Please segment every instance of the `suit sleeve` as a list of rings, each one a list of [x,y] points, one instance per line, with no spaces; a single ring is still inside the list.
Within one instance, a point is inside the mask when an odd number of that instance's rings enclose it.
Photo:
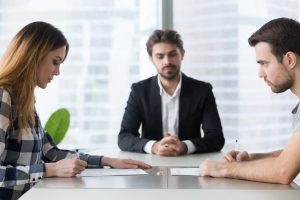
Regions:
[[[141,124],[142,120],[142,106],[137,102],[139,102],[133,85],[131,88],[131,90],[125,111],[121,124],[121,128],[118,137],[118,145],[121,150],[126,151],[145,153],[144,148],[145,144],[150,140],[144,138],[140,138],[139,128]]]
[[[217,108],[216,101],[215,103],[215,98],[212,91],[212,87],[209,83],[209,89],[208,89],[203,108],[202,127],[204,133],[204,137],[202,138],[196,138],[191,140],[195,146],[196,148],[196,152],[194,153],[208,152],[219,151],[223,148],[225,141],[223,134],[221,122]]]

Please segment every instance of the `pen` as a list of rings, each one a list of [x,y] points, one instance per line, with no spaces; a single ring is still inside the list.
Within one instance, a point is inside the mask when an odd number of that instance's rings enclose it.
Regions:
[[[236,139],[235,142],[235,151],[238,151],[238,139]]]
[[[80,158],[80,154],[79,149],[75,149],[75,155],[78,157],[76,158]]]

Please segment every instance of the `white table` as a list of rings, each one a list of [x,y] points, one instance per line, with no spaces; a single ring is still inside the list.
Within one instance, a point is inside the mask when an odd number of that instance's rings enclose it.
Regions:
[[[163,166],[174,167],[178,166],[187,167],[193,167],[191,166],[198,167],[206,158],[218,159],[222,157],[222,153],[218,152],[216,153],[194,154],[175,157],[166,157],[148,154],[140,153],[125,152],[118,149],[112,148],[110,149],[101,149],[88,152],[89,153],[95,155],[103,155],[111,157],[125,158],[129,158],[139,160],[147,163],[152,165],[153,166]]]
[[[271,184],[231,179],[202,177],[182,176],[170,176],[169,167],[193,167],[198,166],[204,159],[211,158],[217,159],[221,157],[223,153],[213,153],[183,156],[179,157],[163,157],[146,154],[123,152],[119,150],[108,149],[90,152],[94,154],[101,152],[101,155],[123,158],[130,158],[140,160],[159,167],[154,167],[148,171],[149,175],[135,176],[86,177],[64,178],[47,178],[43,180],[20,198],[27,200],[41,199],[45,200],[62,199],[82,200],[99,199],[112,200],[117,199],[128,200],[164,200],[169,199],[173,200],[216,199],[228,200],[239,199],[246,200],[251,199],[260,200],[270,199],[274,200],[285,199],[300,199],[300,191],[298,186],[294,182],[290,185]],[[157,171],[163,172],[158,175]]]

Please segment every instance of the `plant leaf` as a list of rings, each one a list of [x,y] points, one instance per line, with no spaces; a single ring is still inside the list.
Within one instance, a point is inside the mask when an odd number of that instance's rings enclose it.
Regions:
[[[65,108],[61,108],[56,111],[51,115],[46,124],[44,129],[49,133],[57,145],[58,144],[63,140],[63,139],[69,127],[70,121],[70,115],[69,111]]]

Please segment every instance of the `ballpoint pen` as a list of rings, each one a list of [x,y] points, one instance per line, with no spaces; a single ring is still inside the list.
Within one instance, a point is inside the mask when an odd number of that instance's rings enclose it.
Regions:
[[[234,147],[235,151],[238,151],[238,139],[236,139],[235,142],[235,149]]]

